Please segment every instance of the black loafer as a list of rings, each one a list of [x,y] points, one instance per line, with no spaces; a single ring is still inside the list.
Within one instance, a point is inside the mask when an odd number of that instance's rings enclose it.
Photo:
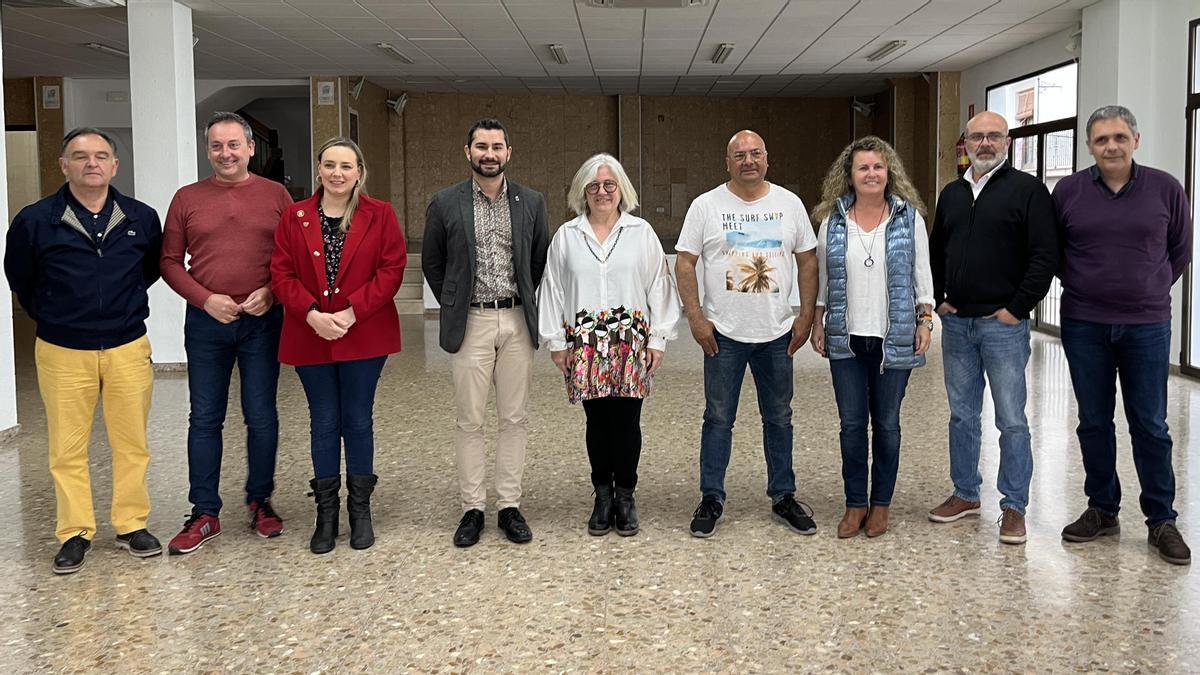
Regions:
[[[531,541],[533,537],[532,532],[518,508],[514,507],[510,507],[501,510],[498,515],[498,525],[504,531],[507,538],[514,543],[527,543]]]
[[[91,548],[91,542],[82,536],[78,535],[66,540],[53,560],[52,571],[56,574],[64,575],[75,573],[84,565],[86,552]]]
[[[481,532],[485,525],[484,514],[481,510],[473,509],[465,512],[454,535],[453,540],[454,545],[458,547],[469,547],[475,545],[479,540]]]

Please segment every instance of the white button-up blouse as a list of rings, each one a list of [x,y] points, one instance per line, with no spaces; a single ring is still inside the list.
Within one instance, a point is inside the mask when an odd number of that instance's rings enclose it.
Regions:
[[[586,216],[581,215],[561,226],[550,244],[546,269],[538,290],[539,331],[541,342],[554,352],[568,349],[568,331],[575,331],[577,318],[623,308],[628,313],[640,312],[648,325],[649,337],[645,346],[663,351],[667,341],[676,338],[676,325],[682,314],[678,292],[659,238],[646,220],[623,212],[612,231],[602,244],[598,241]]]

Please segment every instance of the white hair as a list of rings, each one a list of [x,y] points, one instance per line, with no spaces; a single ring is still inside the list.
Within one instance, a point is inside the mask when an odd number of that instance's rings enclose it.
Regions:
[[[619,206],[620,212],[630,212],[638,207],[638,198],[635,190],[620,162],[614,157],[606,153],[599,153],[586,160],[576,173],[572,181],[567,195],[568,205],[577,215],[587,214],[586,186],[593,181],[601,167],[607,167],[613,174],[621,195]]]

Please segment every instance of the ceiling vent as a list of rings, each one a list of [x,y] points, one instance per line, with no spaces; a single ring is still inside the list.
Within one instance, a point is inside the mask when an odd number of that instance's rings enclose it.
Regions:
[[[703,7],[708,5],[710,0],[581,0],[581,3],[600,8],[611,9],[636,9],[640,10],[651,9],[674,9]]]

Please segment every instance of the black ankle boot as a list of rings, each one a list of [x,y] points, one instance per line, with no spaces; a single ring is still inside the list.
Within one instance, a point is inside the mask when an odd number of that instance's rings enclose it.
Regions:
[[[329,478],[319,479],[310,479],[310,486],[313,490],[308,494],[314,497],[317,509],[314,531],[310,543],[310,550],[316,554],[328,553],[333,550],[338,530],[340,503],[339,493],[341,485],[340,475]]]
[[[612,529],[613,511],[613,486],[609,485],[594,485],[595,497],[594,509],[588,522],[588,533],[594,536],[601,536],[608,533]]]
[[[617,486],[615,490],[615,506],[613,511],[616,531],[619,536],[632,536],[638,533],[639,529],[638,515],[635,504],[633,488],[624,488]]]
[[[347,501],[347,507],[350,530],[350,544],[353,549],[359,550],[371,547],[375,543],[370,506],[370,499],[378,479],[374,474],[359,475],[347,474],[346,479],[348,492]]]

